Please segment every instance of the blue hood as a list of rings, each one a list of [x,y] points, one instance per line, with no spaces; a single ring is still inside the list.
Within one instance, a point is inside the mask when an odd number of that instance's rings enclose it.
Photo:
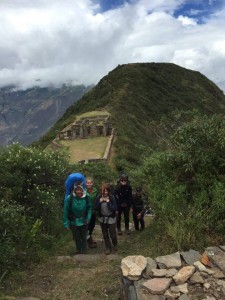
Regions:
[[[65,184],[66,190],[66,196],[70,194],[71,189],[74,185],[75,182],[79,181],[83,182],[78,185],[82,185],[85,190],[86,188],[86,181],[84,175],[80,173],[73,173],[71,174],[67,177]]]

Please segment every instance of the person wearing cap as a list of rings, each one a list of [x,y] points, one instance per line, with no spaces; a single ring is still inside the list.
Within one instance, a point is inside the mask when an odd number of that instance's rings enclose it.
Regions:
[[[74,189],[71,194],[67,196],[64,207],[64,226],[67,230],[71,229],[72,233],[76,246],[76,254],[85,254],[87,251],[87,226],[90,221],[92,212],[91,200],[89,194],[87,194],[82,186],[78,185]]]
[[[135,229],[135,230],[139,230],[139,226],[140,224],[142,231],[145,227],[144,215],[145,211],[144,204],[145,200],[142,194],[142,187],[137,187],[135,192],[132,196],[132,202],[133,218]]]
[[[117,186],[116,187],[114,193],[116,199],[117,205],[117,227],[118,235],[122,235],[121,226],[121,221],[122,213],[124,216],[125,228],[125,232],[130,235],[129,224],[129,216],[132,198],[132,189],[130,183],[129,183],[127,174],[124,173],[120,175]]]

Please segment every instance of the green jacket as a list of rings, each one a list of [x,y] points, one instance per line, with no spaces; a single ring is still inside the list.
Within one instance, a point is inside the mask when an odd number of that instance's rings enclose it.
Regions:
[[[96,200],[98,195],[98,191],[96,187],[93,186],[92,189],[92,193],[90,193],[87,189],[88,194],[90,195],[92,206],[92,213],[94,213],[94,211]]]
[[[92,211],[91,199],[88,193],[85,198],[77,198],[77,196],[74,196],[72,202],[72,211],[75,217],[75,220],[71,220],[71,221],[68,219],[70,206],[70,195],[67,196],[66,201],[64,207],[64,216],[63,220],[65,228],[69,228],[70,225],[81,226],[86,224],[90,222]]]

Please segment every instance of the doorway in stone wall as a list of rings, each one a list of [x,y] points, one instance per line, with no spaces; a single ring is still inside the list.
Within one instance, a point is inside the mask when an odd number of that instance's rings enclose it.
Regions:
[[[103,134],[103,126],[98,126],[98,135],[102,136]]]

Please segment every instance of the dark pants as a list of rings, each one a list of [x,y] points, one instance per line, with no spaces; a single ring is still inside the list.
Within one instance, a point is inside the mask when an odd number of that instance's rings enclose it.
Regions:
[[[91,236],[95,227],[96,219],[96,214],[94,214],[96,213],[92,214],[91,219],[88,225],[88,234]]]
[[[75,241],[76,247],[77,252],[82,253],[86,253],[87,251],[87,238],[86,240],[87,234],[87,226],[85,225],[81,225],[83,226],[72,226],[70,227],[72,232],[74,241]]]
[[[121,230],[121,216],[123,212],[124,215],[125,229],[128,230],[129,230],[129,217],[130,207],[128,206],[123,207],[119,206],[118,205],[117,211],[118,209],[117,220],[117,229],[120,230]]]
[[[137,216],[141,211],[135,211],[134,209],[133,214],[133,218],[135,229],[135,230],[139,230],[139,222],[141,226],[141,229],[144,229],[145,227],[144,217],[142,215],[141,219],[138,219]]]
[[[112,249],[112,245],[115,246],[117,246],[117,240],[116,227],[116,223],[112,224],[105,224],[101,222],[100,223],[100,224],[102,231],[104,241],[106,250],[107,249]]]

